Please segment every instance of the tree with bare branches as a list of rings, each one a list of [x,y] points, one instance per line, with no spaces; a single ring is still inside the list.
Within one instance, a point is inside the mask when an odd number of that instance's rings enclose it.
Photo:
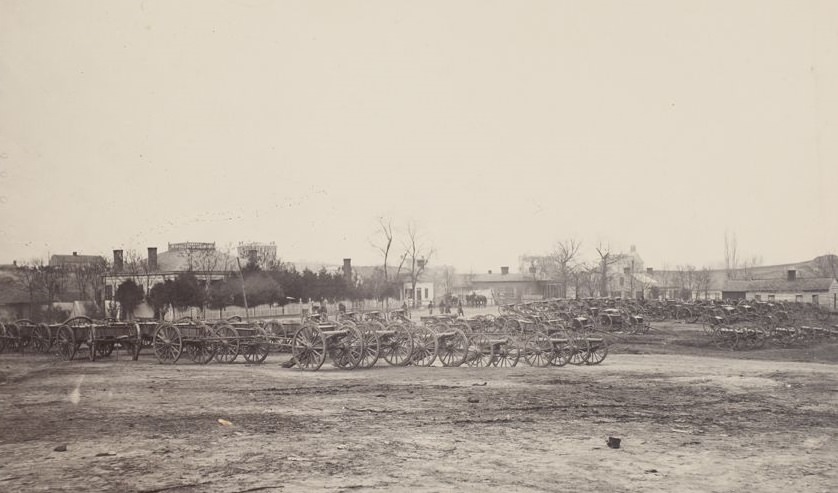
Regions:
[[[383,261],[383,285],[376,295],[384,299],[385,305],[385,310],[389,310],[389,298],[393,294],[393,282],[398,280],[407,257],[407,251],[400,255],[398,265],[394,274],[390,269],[389,262],[394,239],[392,221],[388,218],[380,217],[378,236],[376,240],[372,242],[372,246],[381,254]]]
[[[404,243],[404,255],[408,264],[408,274],[411,284],[411,290],[413,301],[413,307],[416,308],[416,286],[422,274],[425,270],[434,252],[433,248],[424,244],[417,227],[414,223],[408,223],[407,237]]]
[[[610,266],[622,260],[625,256],[624,254],[612,252],[610,245],[604,245],[601,244],[595,249],[600,258],[598,263],[599,267],[599,288],[600,296],[607,296],[608,292],[608,286],[610,278],[609,270]]]
[[[736,279],[739,265],[738,252],[738,248],[736,235],[734,232],[732,235],[725,231],[724,242],[725,268],[728,279]]]
[[[575,267],[574,262],[581,247],[581,241],[571,238],[570,239],[558,242],[549,256],[550,260],[555,266],[558,279],[560,283],[560,297],[567,298],[567,288]]]

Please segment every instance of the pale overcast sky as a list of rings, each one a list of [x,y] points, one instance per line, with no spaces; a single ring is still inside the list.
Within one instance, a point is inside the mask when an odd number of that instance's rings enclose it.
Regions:
[[[112,248],[138,249],[182,241],[214,241],[221,246],[245,240],[276,241],[282,258],[372,264],[379,260],[369,241],[382,214],[401,226],[413,219],[436,251],[432,262],[478,272],[516,264],[519,254],[548,252],[557,240],[578,237],[589,255],[600,240],[624,251],[634,244],[649,266],[721,263],[726,230],[737,235],[740,255],[760,255],[766,263],[795,262],[838,249],[838,1],[346,1],[172,0],[59,2],[36,0],[0,0],[0,264],[69,252],[110,255]]]

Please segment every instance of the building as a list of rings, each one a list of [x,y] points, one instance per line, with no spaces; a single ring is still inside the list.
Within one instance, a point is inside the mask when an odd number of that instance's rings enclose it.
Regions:
[[[79,255],[78,252],[72,252],[72,255],[61,255],[57,254],[50,257],[49,264],[50,267],[60,267],[64,268],[71,267],[81,267],[95,265],[100,265],[105,263],[105,259],[103,257],[95,255]]]
[[[276,263],[277,259],[277,245],[273,242],[268,243],[248,242],[240,242],[237,248],[238,258],[244,261],[254,260],[258,266],[264,269]]]
[[[763,301],[774,301],[811,303],[834,311],[838,310],[838,280],[830,277],[815,277],[805,278],[797,277],[797,270],[788,270],[786,278],[747,280],[729,280],[725,283],[722,293],[722,298],[736,300],[741,299]]]
[[[123,250],[114,250],[112,271],[103,277],[106,310],[112,310],[114,306],[114,295],[120,284],[130,279],[139,285],[146,295],[155,284],[175,279],[179,274],[188,272],[194,274],[200,282],[209,283],[222,280],[238,271],[238,263],[236,258],[216,250],[214,243],[184,242],[186,243],[169,243],[167,252],[158,253],[156,247],[149,247],[146,259],[128,263],[124,262]],[[141,317],[153,317],[154,311],[145,301],[134,313]]]

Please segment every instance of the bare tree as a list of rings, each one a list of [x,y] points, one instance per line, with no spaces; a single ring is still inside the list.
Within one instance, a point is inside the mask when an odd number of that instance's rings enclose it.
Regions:
[[[575,267],[574,262],[581,246],[581,241],[572,238],[567,240],[561,241],[556,244],[553,251],[550,255],[550,260],[555,264],[560,284],[560,298],[567,298],[567,288]]]
[[[703,298],[707,300],[709,293],[709,289],[711,281],[711,273],[708,267],[704,267],[695,273],[696,297],[697,299],[699,297],[698,294],[703,293]]]
[[[17,272],[19,276],[19,281],[28,294],[30,303],[30,316],[34,311],[34,307],[37,296],[44,292],[44,288],[43,279],[38,268],[43,266],[43,261],[39,259],[34,259],[19,266]]]
[[[731,235],[725,230],[724,244],[725,264],[726,273],[728,279],[735,279],[737,276],[737,271],[739,267],[738,250],[737,240],[735,232]]]
[[[434,251],[432,247],[424,245],[418,233],[417,226],[412,223],[408,223],[407,236],[404,246],[405,250],[404,255],[408,264],[409,269],[408,273],[411,284],[413,302],[413,306],[416,307],[416,285],[429,262]]]
[[[680,265],[676,267],[677,271],[679,292],[679,298],[684,299],[692,298],[695,279],[695,274],[696,268],[692,265],[688,264],[686,265]]]
[[[601,244],[595,249],[600,258],[599,263],[599,286],[600,296],[606,296],[608,292],[608,286],[610,278],[609,273],[610,266],[618,262],[624,258],[624,254],[612,252],[610,245],[604,246]]]
[[[830,253],[825,255],[817,257],[815,260],[815,266],[819,274],[824,277],[830,277],[838,280],[838,255]]]
[[[389,297],[393,280],[397,281],[399,277],[407,257],[407,250],[399,258],[399,263],[394,275],[391,278],[391,272],[389,266],[389,261],[394,238],[392,220],[381,217],[379,220],[379,239],[371,244],[379,251],[383,259],[383,288],[378,295],[384,297],[385,305],[385,309],[389,311]]]

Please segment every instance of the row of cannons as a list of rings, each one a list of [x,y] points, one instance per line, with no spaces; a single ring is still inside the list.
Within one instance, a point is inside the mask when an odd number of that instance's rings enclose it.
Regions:
[[[240,317],[211,321],[183,318],[173,321],[103,321],[77,316],[58,324],[45,324],[24,320],[0,324],[0,352],[23,354],[47,353],[65,361],[85,357],[91,360],[124,356],[137,361],[143,352],[152,353],[159,363],[172,364],[188,360],[198,364],[234,362],[241,359],[250,364],[262,363],[272,354],[283,354],[287,365],[310,371],[321,369],[328,359],[334,367],[345,369],[370,368],[377,365],[404,366],[436,366],[513,367],[522,362],[536,367],[600,364],[608,355],[608,341],[593,330],[593,322],[585,317],[575,318],[570,324],[539,322],[507,315],[498,317],[482,317],[466,320],[444,315],[422,317],[416,322],[400,309],[386,315],[382,312],[342,313],[334,321],[318,314],[299,320],[244,320]]]

